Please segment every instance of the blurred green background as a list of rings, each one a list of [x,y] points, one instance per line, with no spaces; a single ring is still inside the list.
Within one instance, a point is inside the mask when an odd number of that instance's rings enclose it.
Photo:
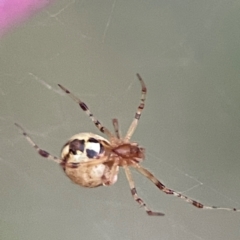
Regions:
[[[106,1],[79,1],[59,0],[7,34],[0,41],[0,129],[1,133],[0,154],[0,238],[5,240],[60,239],[96,239],[100,240],[123,239],[143,240],[147,239],[236,240],[240,238],[240,213],[200,210],[180,200],[162,193],[144,177],[134,172],[134,177],[139,195],[146,201],[151,208],[165,213],[165,217],[149,217],[134,201],[131,196],[125,174],[121,170],[118,183],[111,187],[102,187],[95,189],[85,189],[71,183],[57,164],[42,159],[26,141],[13,123],[19,122],[39,146],[57,156],[63,144],[73,135],[79,132],[89,132],[98,133],[97,129],[73,101],[58,89],[57,83],[61,83],[87,103],[92,111],[104,125],[111,129],[111,118],[118,117],[123,135],[132,121],[140,98],[140,86],[135,74],[140,73],[146,83],[148,90],[146,106],[133,140],[138,142],[146,148],[147,155],[143,165],[151,171],[168,186],[208,205],[226,206],[240,208],[240,79],[240,13],[239,1]]]

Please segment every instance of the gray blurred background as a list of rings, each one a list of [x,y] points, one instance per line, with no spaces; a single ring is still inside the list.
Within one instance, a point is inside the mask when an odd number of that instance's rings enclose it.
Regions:
[[[240,208],[240,67],[240,1],[227,0],[213,1],[79,1],[59,0],[10,32],[0,40],[0,129],[1,133],[0,156],[0,239],[9,240],[66,239],[71,240],[80,239],[117,240],[124,239],[143,240],[147,239],[236,240],[240,238],[240,213],[211,210],[199,210],[179,199],[165,195],[144,177],[133,171],[138,192],[151,208],[165,213],[166,217],[150,217],[132,199],[124,172],[120,171],[118,183],[111,187],[100,187],[96,189],[85,189],[71,183],[58,165],[40,157],[28,143],[13,123],[19,122],[39,146],[58,156],[61,148],[68,138],[79,132],[99,133],[93,124],[72,100],[58,89],[57,83],[61,83],[84,100],[102,123],[111,129],[111,118],[118,118],[124,134],[132,120],[140,98],[140,86],[135,74],[140,73],[146,83],[148,90],[146,106],[133,140],[146,147],[147,155],[143,165],[150,170],[169,187],[200,201],[204,204]]]

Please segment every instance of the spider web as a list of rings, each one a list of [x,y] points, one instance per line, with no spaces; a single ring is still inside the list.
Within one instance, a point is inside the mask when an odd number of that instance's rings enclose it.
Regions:
[[[223,211],[201,211],[180,200],[162,193],[144,177],[132,171],[138,193],[153,210],[162,211],[167,215],[162,218],[149,218],[131,197],[127,181],[122,170],[116,184],[110,188],[85,189],[70,183],[56,164],[41,159],[21,135],[12,123],[19,122],[39,146],[56,156],[67,139],[78,132],[98,132],[92,123],[72,100],[57,88],[57,83],[61,83],[87,103],[94,115],[107,127],[112,131],[111,118],[115,117],[119,119],[121,130],[124,135],[132,120],[140,99],[140,86],[134,73],[140,72],[148,88],[146,107],[133,138],[146,148],[147,156],[142,165],[148,169],[167,186],[207,205],[213,205],[240,208],[239,173],[239,135],[240,103],[239,64],[235,63],[239,56],[238,46],[240,38],[238,29],[239,15],[238,3],[234,1],[211,1],[202,3],[166,2],[153,1],[148,3],[141,1],[122,2],[114,0],[101,2],[60,0],[1,38],[0,46],[0,104],[1,108],[0,117],[0,170],[1,193],[0,208],[0,239],[32,239],[38,237],[42,239],[75,239],[84,235],[86,239],[219,239],[239,239],[240,214]]]

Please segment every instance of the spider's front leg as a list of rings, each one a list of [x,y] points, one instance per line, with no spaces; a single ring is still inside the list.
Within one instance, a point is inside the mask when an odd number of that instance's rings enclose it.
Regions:
[[[114,118],[113,120],[112,118],[112,123],[114,128],[115,134],[118,140],[119,139],[121,138],[119,127],[118,119]]]
[[[201,209],[214,209],[223,210],[240,212],[240,209],[223,207],[209,206],[204,205],[201,203],[186,196],[178,192],[166,187],[163,183],[162,183],[150,172],[149,171],[138,164],[134,164],[133,167],[137,169],[140,173],[146,177],[152,182],[162,191],[167,194],[173,195],[182,199],[187,202],[191,204],[195,207]]]
[[[135,116],[130,126],[124,139],[126,141],[124,142],[129,142],[129,141],[135,130],[137,126],[143,110],[145,106],[145,102],[146,98],[147,90],[146,86],[143,80],[139,74],[137,74],[137,76],[141,84],[141,96],[140,103],[137,110],[135,114]]]
[[[134,199],[137,203],[145,208],[146,213],[150,216],[163,216],[166,214],[159,212],[155,212],[148,208],[145,202],[138,196],[137,191],[135,187],[134,180],[133,182],[132,176],[130,170],[127,165],[127,162],[123,167],[125,170],[126,176],[128,180],[131,191],[131,193]]]

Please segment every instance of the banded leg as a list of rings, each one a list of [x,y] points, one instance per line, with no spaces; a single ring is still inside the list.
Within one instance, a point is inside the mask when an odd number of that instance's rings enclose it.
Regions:
[[[139,74],[137,74],[137,76],[141,84],[141,98],[140,103],[139,105],[136,113],[134,119],[131,124],[124,139],[126,142],[130,142],[129,141],[137,126],[139,120],[141,116],[141,114],[143,110],[145,105],[145,101],[146,97],[147,89],[143,80]]]
[[[120,135],[119,126],[118,120],[114,118],[115,119],[112,119],[113,126],[114,128],[115,134],[118,139],[120,139]]]
[[[149,171],[138,164],[136,164],[132,166],[135,167],[140,173],[146,177],[152,182],[162,191],[167,194],[170,194],[180,198],[198,208],[203,209],[214,209],[223,210],[240,212],[240,209],[232,208],[221,207],[211,206],[206,206],[201,203],[194,200],[180,193],[168,188],[163,184],[150,172]]]
[[[140,198],[139,197],[137,193],[137,191],[135,187],[134,180],[133,182],[132,176],[130,170],[126,164],[124,165],[123,166],[124,170],[125,168],[125,172],[127,179],[128,180],[131,191],[131,193],[135,201],[138,202],[139,205],[144,207],[147,214],[151,216],[164,216],[164,214],[159,212],[154,212],[148,208],[144,201]]]
[[[113,137],[112,133],[97,120],[90,111],[87,105],[78,98],[68,90],[64,87],[62,85],[58,84],[59,87],[67,94],[76,102],[78,103],[80,107],[89,117],[93,122],[98,129],[103,133],[107,135],[110,139]]]
[[[43,157],[58,163],[60,164],[62,161],[62,160],[52,155],[51,154],[44,150],[39,148],[38,146],[30,137],[25,131],[19,124],[15,123],[15,124],[22,132],[22,133],[26,139],[30,144],[31,145],[34,147],[39,154],[40,155]]]

